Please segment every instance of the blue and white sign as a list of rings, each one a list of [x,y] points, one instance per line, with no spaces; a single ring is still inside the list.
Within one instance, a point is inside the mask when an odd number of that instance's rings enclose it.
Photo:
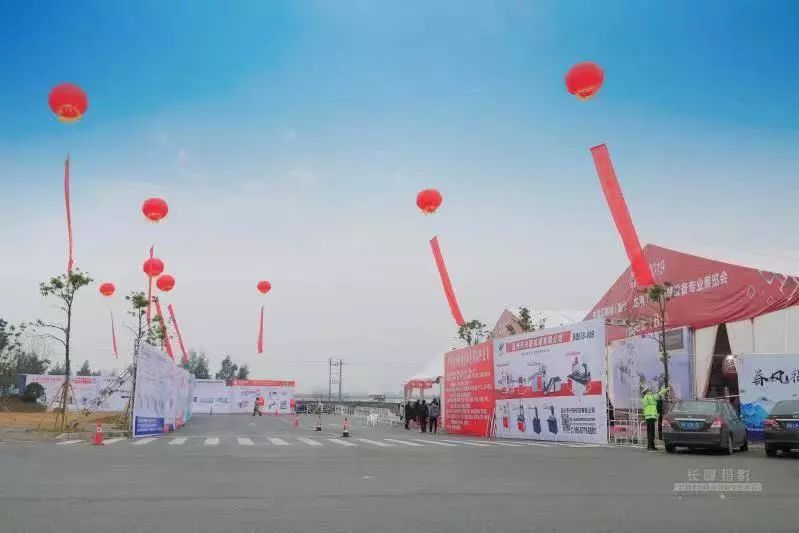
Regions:
[[[783,400],[799,400],[799,354],[744,354],[737,359],[741,415],[749,433],[755,440],[763,438],[763,423],[776,403]]]

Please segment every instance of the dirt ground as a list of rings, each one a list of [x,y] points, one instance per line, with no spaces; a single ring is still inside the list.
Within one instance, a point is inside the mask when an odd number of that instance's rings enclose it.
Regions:
[[[0,405],[0,440],[4,437],[17,440],[37,440],[43,438],[50,438],[63,432],[54,430],[56,412],[45,412],[41,406],[15,401],[7,401]],[[78,431],[93,431],[98,420],[102,422],[105,429],[113,429],[121,413],[116,412],[90,413]],[[80,417],[79,413],[69,411],[67,421],[69,425]]]

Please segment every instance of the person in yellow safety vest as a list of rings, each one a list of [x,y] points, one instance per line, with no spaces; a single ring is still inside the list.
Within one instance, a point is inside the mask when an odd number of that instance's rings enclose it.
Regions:
[[[646,421],[647,429],[647,450],[652,451],[657,450],[655,443],[655,427],[658,416],[657,405],[657,400],[666,394],[671,386],[661,389],[657,394],[653,394],[649,387],[644,387],[641,404],[644,417]]]

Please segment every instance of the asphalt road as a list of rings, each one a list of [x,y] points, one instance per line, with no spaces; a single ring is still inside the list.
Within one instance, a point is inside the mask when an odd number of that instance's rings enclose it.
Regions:
[[[641,532],[796,532],[799,495],[799,460],[794,457],[765,458],[761,447],[729,456],[707,453],[648,453],[640,449],[533,445],[511,441],[499,442],[406,432],[402,429],[352,427],[351,439],[340,439],[340,420],[328,417],[322,434],[313,431],[314,418],[302,417],[302,428],[293,428],[290,418],[198,415],[180,432],[138,444],[123,439],[99,448],[84,442],[0,443],[0,531],[4,533],[31,532],[263,533],[306,532],[420,533]],[[675,492],[674,483],[703,482],[706,477],[721,481],[762,483],[762,492]]]

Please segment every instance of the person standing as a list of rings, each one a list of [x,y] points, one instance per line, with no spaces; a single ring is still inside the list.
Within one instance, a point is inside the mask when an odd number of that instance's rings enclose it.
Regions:
[[[406,431],[410,429],[409,426],[410,422],[414,417],[414,409],[413,405],[409,399],[406,404],[404,409],[405,427]]]
[[[438,403],[438,400],[434,398],[430,404],[429,413],[429,431],[433,433],[437,433],[438,420],[440,413],[440,407]]]
[[[657,402],[658,398],[662,398],[665,393],[671,388],[669,387],[664,388],[654,395],[649,387],[645,387],[643,391],[643,395],[641,403],[644,417],[646,422],[647,430],[647,450],[652,451],[658,450],[655,444],[655,428],[658,417]]]
[[[427,433],[427,420],[429,413],[428,405],[424,399],[421,401],[420,412],[420,424],[422,433]]]
[[[417,422],[415,423],[420,424],[421,416],[421,401],[418,399],[414,402],[413,407],[413,412],[414,416],[413,419]]]

